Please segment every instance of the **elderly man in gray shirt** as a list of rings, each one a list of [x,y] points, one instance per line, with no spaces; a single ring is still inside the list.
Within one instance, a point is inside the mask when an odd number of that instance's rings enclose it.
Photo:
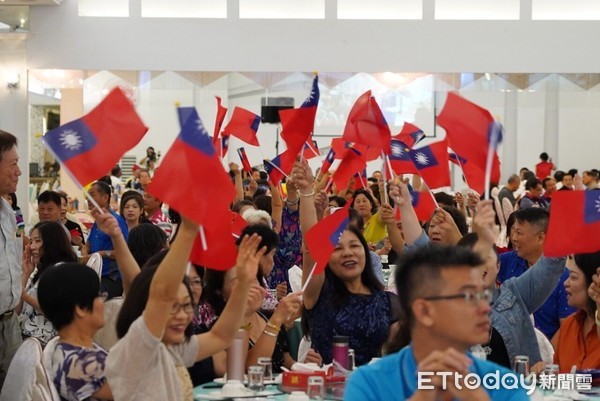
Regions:
[[[4,382],[9,365],[17,349],[21,343],[21,330],[14,310],[20,299],[22,289],[21,284],[22,263],[21,256],[22,252],[21,241],[17,241],[17,230],[15,214],[10,205],[1,196],[7,194],[15,192],[21,171],[18,165],[17,140],[15,136],[0,129],[0,254],[0,313],[0,389]]]

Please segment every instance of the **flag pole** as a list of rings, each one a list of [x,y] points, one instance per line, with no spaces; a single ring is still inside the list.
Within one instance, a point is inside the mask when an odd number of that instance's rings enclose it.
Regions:
[[[271,160],[264,159],[264,161],[268,163],[273,167],[283,174],[286,178],[287,179],[289,180],[290,178],[286,173],[270,161]]]
[[[308,276],[306,281],[303,285],[301,291],[304,292],[313,276],[317,266],[317,263],[315,262]]]
[[[385,164],[387,159],[387,155],[382,151],[382,156],[384,163],[384,167],[382,168],[383,184],[383,191],[384,199],[383,199],[385,204],[389,204],[389,200],[386,186],[387,184],[388,178],[386,172]]]
[[[206,237],[203,225],[199,225],[199,232],[201,243],[201,244],[203,251],[207,251],[208,248],[207,243]]]
[[[501,133],[502,128],[500,124],[494,121],[492,124],[489,141],[486,163],[485,175],[484,200],[489,200],[490,196],[490,187],[491,173],[493,161],[494,154],[501,139],[502,134]]]

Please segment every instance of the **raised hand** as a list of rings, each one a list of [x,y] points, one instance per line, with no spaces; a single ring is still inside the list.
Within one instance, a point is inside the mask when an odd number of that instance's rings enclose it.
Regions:
[[[230,171],[234,173],[235,174],[239,174],[240,172],[240,170],[239,165],[233,162],[230,162],[229,165]]]
[[[478,203],[480,200],[480,195],[476,192],[472,190],[470,190],[467,194],[467,207],[474,209],[476,208]]]
[[[315,207],[318,216],[323,216],[324,213],[328,206],[328,199],[327,195],[324,190],[319,192],[318,192],[315,198],[314,203],[315,203]]]
[[[408,179],[403,180],[398,180],[396,184],[392,184],[390,187],[390,196],[399,207],[411,205],[411,199],[410,192],[407,185]]]
[[[287,295],[287,284],[285,281],[280,283],[276,286],[277,298],[279,300],[283,298]]]
[[[258,269],[259,262],[261,258],[265,253],[267,248],[264,245],[260,250],[258,248],[262,239],[259,235],[255,234],[249,237],[245,235],[238,248],[238,253],[236,263],[238,282],[243,282],[251,284],[255,282]]]
[[[245,320],[248,321],[253,314],[261,307],[266,294],[266,290],[257,283],[253,284],[248,291],[248,295],[247,302],[245,312]]]
[[[280,300],[270,320],[277,325],[281,325],[287,322],[290,316],[295,315],[299,310],[302,305],[302,298],[301,300],[302,290],[297,292],[289,294]]]
[[[379,210],[380,218],[381,216],[381,221],[387,225],[394,225],[396,224],[395,215],[395,210],[389,204],[385,203],[380,206]]]
[[[498,236],[495,220],[496,215],[493,206],[493,200],[486,200],[484,201],[480,201],[477,205],[477,212],[474,216],[472,222],[473,232],[477,233],[480,240],[490,244],[494,244]]]
[[[291,176],[293,180],[301,195],[309,193],[312,189],[314,184],[314,179],[313,174],[306,160],[296,161],[293,168]]]

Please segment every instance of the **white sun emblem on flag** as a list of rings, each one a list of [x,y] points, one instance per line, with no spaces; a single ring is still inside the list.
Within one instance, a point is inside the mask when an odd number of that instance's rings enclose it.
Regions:
[[[197,130],[201,132],[204,131],[204,128],[201,120],[199,119],[197,119],[196,122],[196,126]]]
[[[403,151],[401,146],[393,146],[392,149],[392,154],[397,157],[403,156],[402,155]]]
[[[60,135],[60,142],[62,146],[69,150],[78,150],[82,146],[83,142],[79,134],[72,130],[64,130]]]
[[[595,202],[594,206],[597,212],[600,213],[600,199],[596,199]]]
[[[419,164],[424,165],[428,165],[429,163],[429,159],[426,154],[425,154],[422,152],[418,152],[416,155],[416,160]]]

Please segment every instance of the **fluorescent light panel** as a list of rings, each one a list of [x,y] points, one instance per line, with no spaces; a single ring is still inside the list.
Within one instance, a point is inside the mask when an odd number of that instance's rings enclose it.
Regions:
[[[435,19],[440,20],[520,20],[520,0],[435,0]]]
[[[600,1],[596,0],[571,0],[567,1],[561,0],[532,0],[532,20],[600,20]]]
[[[338,19],[362,19],[367,20],[406,19],[410,20],[417,19],[422,19],[422,13],[423,7],[422,0],[372,0],[368,1],[360,0],[338,0],[337,9],[337,15]]]
[[[129,17],[129,0],[78,0],[78,15],[85,17]]]
[[[239,0],[239,17],[243,19],[325,19],[325,0]]]

